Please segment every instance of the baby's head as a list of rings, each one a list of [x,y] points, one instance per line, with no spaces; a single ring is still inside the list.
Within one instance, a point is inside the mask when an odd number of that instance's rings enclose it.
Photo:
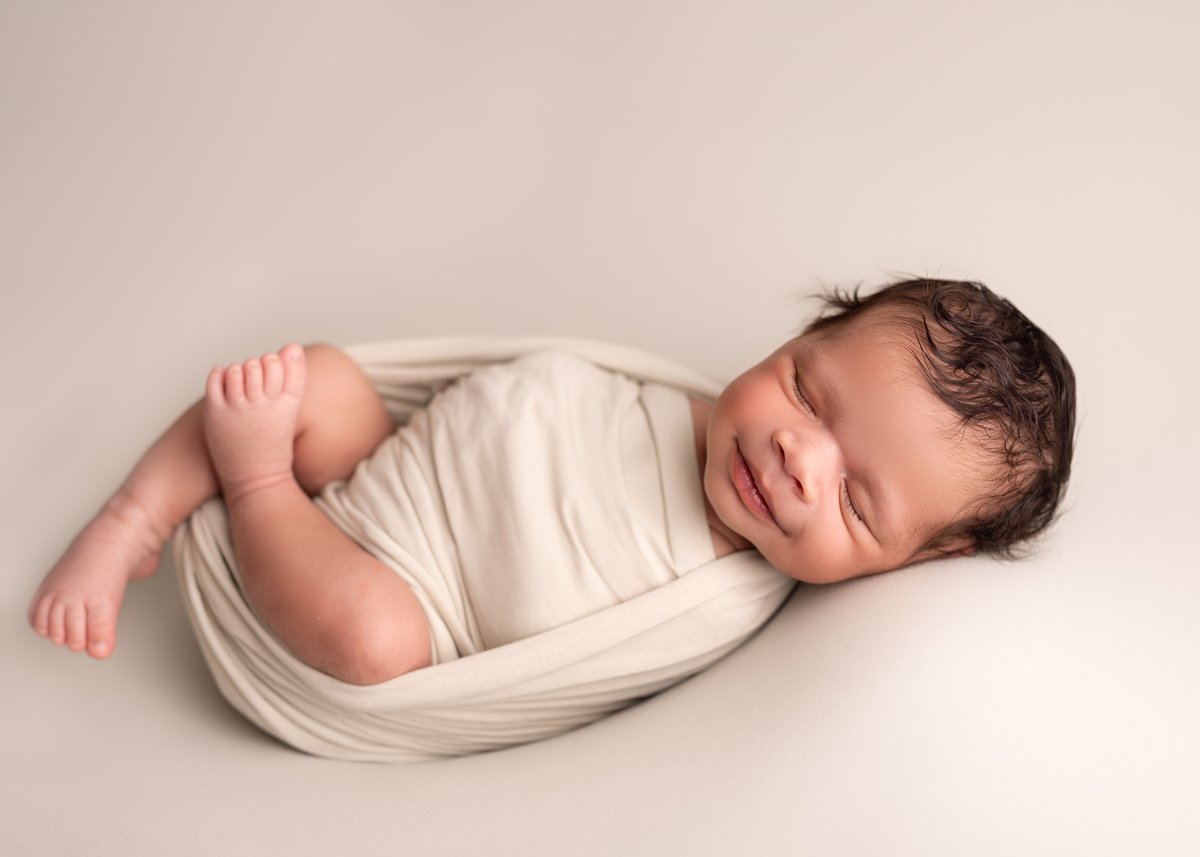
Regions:
[[[897,282],[868,296],[838,292],[826,298],[827,311],[795,338],[732,382],[716,402],[708,426],[704,485],[716,526],[735,547],[756,547],[774,566],[799,580],[823,584],[893,569],[928,559],[984,552],[1006,556],[1052,522],[1068,481],[1074,441],[1074,374],[1056,343],[1009,303],[977,283],[920,279]]]

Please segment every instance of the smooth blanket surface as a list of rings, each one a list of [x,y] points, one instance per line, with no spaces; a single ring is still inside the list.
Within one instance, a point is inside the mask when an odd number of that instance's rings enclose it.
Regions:
[[[561,339],[443,339],[374,344],[347,348],[371,378],[398,424],[414,423],[393,435],[347,482],[330,485],[316,501],[336,524],[410,583],[430,619],[435,665],[367,688],[343,683],[298,661],[260,624],[241,594],[224,507],[217,499],[200,508],[175,537],[175,555],[186,606],[204,654],[223,695],[252,722],[294,747],[319,755],[348,759],[410,761],[465,754],[544,738],[583,725],[696,673],[741,643],[774,614],[793,584],[752,551],[713,560],[707,528],[692,507],[699,484],[692,452],[654,443],[684,401],[674,390],[711,399],[720,386],[662,358],[614,345]],[[539,432],[557,401],[576,394],[585,411],[566,418],[602,427],[576,442],[587,454],[553,453]],[[632,472],[619,482],[636,507],[667,510],[658,530],[631,523],[603,491],[586,489],[619,468],[621,459]],[[517,358],[544,378],[552,395],[530,398],[505,364]],[[490,442],[494,432],[471,433],[480,398],[495,418],[507,419],[504,446]],[[498,457],[512,472],[471,482],[471,475]],[[442,473],[445,485],[471,484],[471,490],[431,488],[430,472],[454,466],[462,474]],[[656,461],[651,478],[636,481],[639,462],[648,456]],[[433,395],[475,371],[427,407]],[[621,418],[644,410],[650,419]]]

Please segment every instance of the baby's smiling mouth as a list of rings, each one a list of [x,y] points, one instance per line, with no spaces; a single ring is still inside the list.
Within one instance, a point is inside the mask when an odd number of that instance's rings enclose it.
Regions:
[[[778,523],[746,460],[742,454],[739,446],[735,443],[734,454],[731,464],[731,479],[744,505],[757,516],[779,527]]]

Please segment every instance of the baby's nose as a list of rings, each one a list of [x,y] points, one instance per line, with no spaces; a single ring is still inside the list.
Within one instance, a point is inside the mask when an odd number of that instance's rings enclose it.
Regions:
[[[784,429],[775,432],[772,439],[785,474],[790,477],[796,494],[807,502],[813,502],[823,493],[826,483],[831,481],[826,477],[836,469],[836,447],[820,432],[813,432],[803,435]]]

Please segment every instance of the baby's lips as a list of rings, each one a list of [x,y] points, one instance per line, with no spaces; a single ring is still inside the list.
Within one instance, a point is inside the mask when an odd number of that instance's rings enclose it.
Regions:
[[[739,447],[735,447],[735,452],[731,466],[731,478],[738,493],[744,504],[749,510],[762,519],[778,526],[778,524],[767,497],[761,488]]]

